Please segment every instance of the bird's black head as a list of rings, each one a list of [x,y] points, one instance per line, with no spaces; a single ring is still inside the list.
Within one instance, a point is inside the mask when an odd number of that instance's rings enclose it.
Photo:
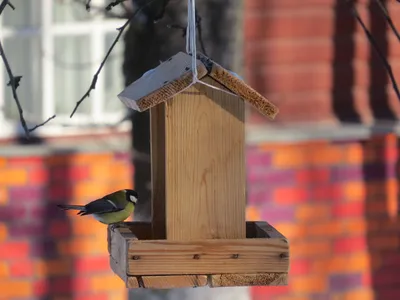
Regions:
[[[131,202],[135,205],[137,203],[138,199],[138,193],[136,191],[129,189],[125,189],[126,195],[126,199]]]

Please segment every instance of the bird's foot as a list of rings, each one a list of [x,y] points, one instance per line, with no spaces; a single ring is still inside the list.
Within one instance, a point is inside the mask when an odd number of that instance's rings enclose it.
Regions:
[[[116,228],[127,228],[128,226],[123,222],[119,223],[117,223],[111,224],[109,225],[110,229],[114,232]]]

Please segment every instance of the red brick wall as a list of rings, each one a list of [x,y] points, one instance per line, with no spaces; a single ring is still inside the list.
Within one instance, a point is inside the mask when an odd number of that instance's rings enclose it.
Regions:
[[[320,299],[400,299],[400,221],[398,217],[399,203],[399,140],[394,136],[389,135],[372,138],[366,141],[332,142],[325,141],[284,144],[262,144],[250,147],[248,153],[249,206],[248,211],[248,219],[263,219],[270,222],[289,238],[291,250],[291,264],[289,282],[287,287],[252,288],[253,300]]]
[[[245,32],[244,45],[246,77],[249,84],[258,90],[279,106],[280,112],[275,123],[288,123],[306,121],[334,122],[337,120],[370,122],[373,118],[382,119],[391,119],[400,116],[400,104],[390,84],[385,70],[364,34],[360,26],[352,15],[346,1],[336,0],[245,0]],[[398,81],[400,77],[400,49],[397,39],[392,31],[388,29],[387,24],[374,0],[358,1],[358,8],[361,16],[391,64]],[[388,3],[388,9],[396,26],[400,28],[400,4],[396,1],[380,1]],[[267,123],[266,119],[253,111],[252,122]]]
[[[79,154],[18,157],[0,157],[0,299],[47,299],[112,300],[127,298],[123,282],[110,271],[107,249],[106,227],[98,223],[91,217],[79,217],[74,213],[61,211],[56,207],[56,203],[83,203],[110,192],[123,188],[131,187],[132,170],[127,153],[87,153]]]

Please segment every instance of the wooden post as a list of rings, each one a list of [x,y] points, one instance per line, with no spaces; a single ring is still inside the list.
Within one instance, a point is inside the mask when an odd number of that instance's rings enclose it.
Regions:
[[[244,143],[245,139],[244,124],[244,101],[238,97],[211,88],[200,84],[197,84],[166,102],[165,115],[165,126],[166,130],[165,149],[167,154],[166,171],[166,231],[168,240],[230,239],[245,238],[245,181],[245,170]],[[206,82],[222,89],[225,89],[212,79],[207,77]]]

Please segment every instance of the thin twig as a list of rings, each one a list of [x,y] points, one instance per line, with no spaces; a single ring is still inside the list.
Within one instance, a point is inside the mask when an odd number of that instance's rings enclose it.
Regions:
[[[11,87],[14,100],[15,100],[18,110],[21,124],[24,130],[26,137],[29,138],[31,132],[47,123],[51,120],[55,118],[55,115],[50,118],[44,122],[35,126],[29,130],[23,115],[23,110],[18,97],[17,90],[19,83],[23,76],[14,76],[7,58],[5,54],[3,46],[0,40],[0,56],[1,56],[8,75],[10,80],[7,85]],[[0,6],[0,16],[8,4],[14,11],[15,7],[7,0],[3,0]]]
[[[56,117],[56,115],[53,115],[53,116],[49,118],[45,121],[29,129],[29,132],[31,132],[42,126],[43,126]]]
[[[0,16],[1,14],[7,5],[11,7],[14,11],[15,10],[15,6],[8,0],[3,0],[1,4],[0,5]]]
[[[89,11],[90,11],[91,7],[91,0],[87,0],[86,5],[86,10]]]
[[[105,10],[109,11],[114,7],[128,0],[116,0],[108,4],[105,8]]]
[[[354,3],[350,3],[352,11],[355,17],[360,24],[362,28],[368,39],[377,53],[389,75],[393,88],[394,89],[399,100],[400,100],[400,92],[396,81],[391,67],[384,55],[380,49],[377,43],[371,34],[362,20],[356,8]]]
[[[197,9],[196,12],[196,27],[198,34],[198,38],[202,52],[203,52],[203,54],[207,56],[207,55],[204,42],[203,39],[203,35],[201,22],[202,20],[201,16],[197,13]],[[181,25],[173,24],[169,25],[166,26],[169,28],[174,29],[178,29],[182,31],[182,37],[186,37],[187,31],[186,33],[187,28]]]
[[[383,3],[379,0],[375,0],[377,3],[380,9],[388,23],[391,28],[399,41],[400,41],[400,35],[393,22],[386,8]]]
[[[128,20],[124,23],[122,27],[116,29],[119,31],[119,32],[100,65],[98,69],[94,75],[91,83],[87,91],[76,104],[75,107],[70,116],[70,118],[72,118],[78,108],[84,100],[90,96],[90,92],[95,89],[98,78],[98,77],[108,58],[113,50],[113,49],[119,40],[127,26],[128,26],[136,15],[140,12],[148,5],[155,1],[156,0],[153,0],[149,1],[145,4],[137,9]]]

